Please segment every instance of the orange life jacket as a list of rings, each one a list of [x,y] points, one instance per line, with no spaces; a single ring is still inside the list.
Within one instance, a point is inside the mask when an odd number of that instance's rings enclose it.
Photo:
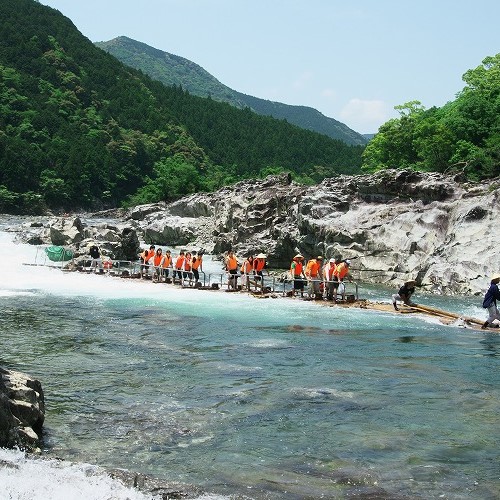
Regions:
[[[254,267],[255,271],[261,271],[264,269],[265,265],[265,259],[260,258],[256,258],[254,261]]]
[[[320,264],[316,259],[312,259],[308,261],[305,272],[306,276],[313,278],[317,277],[319,273],[320,268]]]
[[[324,274],[327,281],[332,281],[333,276],[336,275],[337,266],[335,264],[331,265],[328,264],[325,268],[324,270]]]
[[[238,265],[236,257],[232,256],[234,257],[228,257],[227,263],[227,267],[228,271],[235,270],[237,269]]]
[[[155,251],[153,250],[144,250],[141,254],[141,256],[143,259],[145,263],[149,261],[151,257],[152,257],[155,255]]]
[[[348,274],[349,270],[348,265],[343,262],[337,266],[336,273],[336,275],[340,281]]]
[[[172,261],[172,259],[171,255],[165,255],[164,258],[163,262],[162,267],[165,268],[169,267]]]
[[[196,257],[194,257],[192,263],[192,268],[193,270],[197,270],[200,266],[202,263],[202,257],[200,256]]]
[[[182,269],[185,258],[184,254],[183,256],[179,255],[177,258],[175,266],[178,270]]]
[[[250,261],[246,260],[245,260],[242,265],[240,269],[240,270],[242,274],[249,274],[252,270],[252,264]]]
[[[303,270],[303,266],[302,262],[294,261],[292,261],[290,269],[291,273],[295,276],[299,276],[301,275]]]
[[[185,271],[190,272],[191,270],[191,259],[189,258],[185,258],[184,261],[183,267]]]
[[[161,254],[155,254],[153,261],[154,266],[158,267],[161,263],[163,258],[163,255]]]

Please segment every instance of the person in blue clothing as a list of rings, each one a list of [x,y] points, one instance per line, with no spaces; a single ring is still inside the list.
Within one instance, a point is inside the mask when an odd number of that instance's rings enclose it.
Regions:
[[[500,282],[500,274],[497,274],[492,277],[489,288],[485,295],[483,302],[483,308],[487,308],[489,316],[488,319],[482,326],[483,329],[489,327],[497,327],[500,325],[492,323],[495,319],[500,320],[500,313],[497,307],[497,300],[500,300],[500,291],[498,287],[498,283]]]

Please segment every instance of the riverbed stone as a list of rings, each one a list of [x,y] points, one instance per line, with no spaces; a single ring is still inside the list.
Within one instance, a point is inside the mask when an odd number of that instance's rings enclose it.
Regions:
[[[30,451],[37,450],[42,442],[42,431],[45,415],[45,408],[44,395],[41,384],[38,380],[18,371],[4,369],[0,367],[0,447],[17,447]]]

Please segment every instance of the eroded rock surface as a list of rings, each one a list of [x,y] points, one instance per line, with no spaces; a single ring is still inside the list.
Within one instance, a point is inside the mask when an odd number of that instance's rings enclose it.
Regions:
[[[45,413],[44,395],[40,382],[21,372],[0,368],[0,447],[17,447],[30,451],[36,450],[40,446],[42,439],[42,429]]]

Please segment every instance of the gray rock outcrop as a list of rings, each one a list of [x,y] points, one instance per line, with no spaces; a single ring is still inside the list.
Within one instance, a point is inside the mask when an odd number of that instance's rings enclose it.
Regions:
[[[30,451],[38,449],[42,440],[42,429],[45,412],[44,395],[40,382],[20,372],[0,368],[0,447],[17,447]]]
[[[54,245],[67,247],[72,249],[77,264],[89,259],[89,249],[94,243],[99,246],[103,255],[115,260],[135,261],[140,251],[140,243],[135,224],[124,224],[120,222],[99,222],[95,224],[83,222],[80,217],[66,217],[52,217],[47,220],[38,220],[27,222],[10,230],[17,233],[15,240],[19,242],[38,245]]]
[[[139,240],[165,248],[180,246],[193,250],[203,248],[208,253],[222,254],[232,248],[240,258],[262,252],[268,256],[269,267],[287,269],[294,254],[300,252],[307,258],[321,254],[327,258],[339,256],[352,261],[351,272],[354,278],[366,282],[387,284],[394,287],[410,277],[432,292],[451,294],[479,294],[487,287],[491,275],[500,271],[500,236],[496,230],[499,218],[500,179],[479,183],[465,183],[456,178],[440,174],[400,170],[384,170],[375,174],[330,178],[315,186],[298,185],[287,175],[271,176],[263,180],[243,181],[215,192],[193,194],[170,204],[158,203],[136,207],[118,214],[124,219],[112,225],[103,213],[98,224],[85,223],[79,218],[55,218],[42,224],[36,221],[19,233],[19,240],[36,244],[68,244],[73,249],[77,258],[84,258],[94,240],[114,260],[136,260],[140,251]]]
[[[308,258],[320,254],[328,258],[339,255],[352,260],[352,273],[355,278],[374,283],[384,283],[395,286],[409,277],[416,278],[418,283],[437,293],[480,293],[487,285],[491,274],[500,270],[500,235],[494,230],[499,218],[500,183],[498,179],[479,184],[463,183],[446,175],[400,170],[385,170],[372,175],[344,176],[328,179],[316,186],[304,186],[293,183],[287,175],[270,177],[261,181],[244,181],[216,192],[192,195],[169,205],[149,206],[141,211],[144,215],[139,223],[151,242],[164,245],[188,245],[202,247],[217,254],[233,249],[241,258],[250,253],[266,252],[270,267],[288,268],[293,253],[300,252]]]

